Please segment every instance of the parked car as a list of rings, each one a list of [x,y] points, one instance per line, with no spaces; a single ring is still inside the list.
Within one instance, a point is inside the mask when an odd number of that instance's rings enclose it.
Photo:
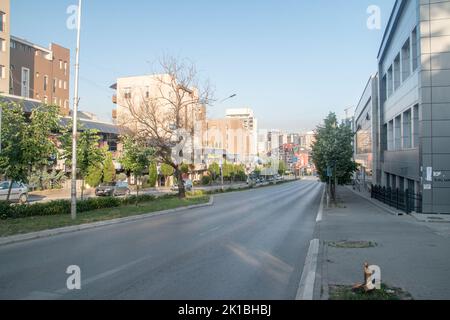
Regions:
[[[112,183],[107,183],[103,184],[96,188],[95,192],[96,196],[108,196],[112,197],[124,195],[129,195],[130,191],[129,186],[127,182],[114,182]]]
[[[185,190],[188,191],[192,191],[193,187],[193,182],[190,180],[185,180],[184,182]],[[177,192],[179,189],[178,184],[174,184],[176,185],[172,186],[171,190]]]
[[[28,188],[25,184],[17,182],[13,182],[10,197],[10,201],[15,202],[21,203],[22,204],[27,203],[28,199]],[[9,189],[11,182],[9,181],[5,181],[0,183],[0,201],[6,201],[9,190]]]

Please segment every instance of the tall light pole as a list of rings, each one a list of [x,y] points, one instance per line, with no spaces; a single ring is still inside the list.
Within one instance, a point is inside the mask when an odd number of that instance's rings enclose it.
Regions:
[[[78,119],[79,92],[79,64],[80,46],[81,24],[82,0],[79,0],[78,10],[77,35],[76,59],[75,70],[75,86],[73,111],[72,122],[73,127],[72,142],[72,175],[71,198],[71,216],[74,221],[77,216],[77,138],[78,132],[77,123]]]

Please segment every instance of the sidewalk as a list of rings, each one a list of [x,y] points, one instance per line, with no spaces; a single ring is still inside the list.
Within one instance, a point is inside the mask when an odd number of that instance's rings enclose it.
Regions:
[[[398,287],[410,293],[414,299],[450,299],[450,224],[423,223],[418,221],[413,216],[394,216],[382,208],[359,196],[348,188],[342,187],[338,189],[339,204],[338,208],[324,209],[324,217],[318,228],[319,235],[321,242],[321,262],[318,268],[318,286],[321,299],[328,299],[328,289],[330,285],[352,285],[363,282],[363,264],[367,262],[381,267],[382,282],[392,287]],[[359,249],[337,248],[329,245],[337,241],[369,241],[377,243],[375,247]]]

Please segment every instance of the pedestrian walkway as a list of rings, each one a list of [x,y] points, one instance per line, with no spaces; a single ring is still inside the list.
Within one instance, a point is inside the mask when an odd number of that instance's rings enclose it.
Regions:
[[[321,299],[327,299],[328,285],[352,285],[363,281],[363,264],[367,262],[381,267],[382,281],[392,287],[397,287],[407,291],[416,299],[448,299],[450,295],[450,229],[449,224],[442,224],[438,226],[420,222],[410,215],[395,216],[366,199],[357,195],[350,189],[342,187],[338,189],[339,202],[338,207],[324,210],[324,218],[319,227],[319,235],[322,245],[322,257],[318,272],[322,294]],[[374,247],[358,249],[338,248],[329,244],[340,241],[369,241],[377,245]]]

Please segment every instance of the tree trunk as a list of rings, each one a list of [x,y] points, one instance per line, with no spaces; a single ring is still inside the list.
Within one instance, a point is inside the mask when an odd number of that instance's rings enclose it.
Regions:
[[[81,200],[84,200],[84,195],[85,183],[83,178],[81,188]]]
[[[11,180],[8,191],[6,202],[9,202],[10,200],[10,199],[12,188],[14,181]]]
[[[177,179],[179,191],[178,196],[181,200],[182,199],[186,198],[186,194],[185,187],[183,179],[182,172],[178,169],[176,169],[175,172],[175,176]]]
[[[139,177],[136,176],[135,178],[136,182],[135,180],[136,184],[136,206],[138,206],[139,202]]]

